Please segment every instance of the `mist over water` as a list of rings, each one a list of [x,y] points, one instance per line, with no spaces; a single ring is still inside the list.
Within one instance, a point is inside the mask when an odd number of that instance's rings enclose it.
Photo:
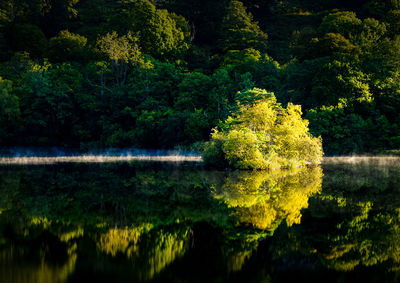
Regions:
[[[364,165],[368,165],[391,166],[400,166],[400,157],[398,156],[338,156],[336,157],[324,157],[322,163],[323,164],[350,164],[356,165],[360,164]]]
[[[197,156],[201,153],[194,151],[176,150],[154,149],[121,148],[94,149],[90,150],[83,150],[71,148],[53,147],[4,147],[0,149],[0,157],[50,157],[73,156],[91,155],[98,156],[168,156],[172,155],[189,156]]]
[[[119,162],[142,161],[169,162],[198,162],[202,161],[201,157],[199,152],[179,150],[149,150],[130,148],[126,149],[112,148],[100,150],[94,150],[86,151],[54,147],[44,148],[38,148],[34,147],[30,148],[22,147],[14,147],[12,148],[4,148],[0,149],[0,164],[7,165],[49,164],[66,163],[106,163]]]
[[[103,163],[122,162],[141,161],[164,162],[202,162],[201,152],[180,150],[150,149],[124,148],[116,148],[85,150],[55,147],[9,147],[7,148],[0,148],[0,165],[17,165],[71,163]],[[357,156],[353,155],[349,156],[323,157],[322,164],[372,165],[387,166],[400,166],[400,156]]]

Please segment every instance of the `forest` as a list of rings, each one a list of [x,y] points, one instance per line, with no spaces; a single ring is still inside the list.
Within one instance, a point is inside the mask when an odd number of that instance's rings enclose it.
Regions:
[[[302,118],[308,119],[310,134],[322,138],[323,151],[328,155],[393,152],[400,149],[400,0],[242,0],[201,0],[0,0],[0,146],[56,146],[86,149],[113,147],[203,149],[212,129],[223,128],[228,118],[239,112],[238,102],[253,101],[256,88],[262,93],[273,93],[277,104],[288,109],[294,105],[301,105]]]

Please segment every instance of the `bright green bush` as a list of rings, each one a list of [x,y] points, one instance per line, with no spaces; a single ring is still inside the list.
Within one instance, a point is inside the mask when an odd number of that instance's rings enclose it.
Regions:
[[[274,94],[257,88],[241,93],[241,96],[262,98],[243,105],[239,105],[239,111],[234,117],[230,117],[220,126],[221,130],[215,129],[211,135],[211,139],[206,146],[203,154],[203,158],[206,164],[217,167],[229,166],[240,169],[270,169],[303,166],[309,164],[319,164],[323,155],[321,138],[315,138],[309,132],[308,121],[302,119],[301,106],[289,103],[285,109],[276,101]]]
[[[255,168],[262,169],[267,169],[267,163],[263,156],[262,152],[260,150],[261,145],[257,136],[256,133],[246,128],[245,129],[237,130],[235,129],[229,132],[223,144],[222,149],[225,154],[225,156],[231,166],[237,167],[243,169],[251,169]]]

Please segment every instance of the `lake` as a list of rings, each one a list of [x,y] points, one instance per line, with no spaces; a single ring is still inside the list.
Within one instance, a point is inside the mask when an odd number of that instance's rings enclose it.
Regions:
[[[208,171],[195,162],[147,162],[73,163],[0,166],[0,282],[238,282],[398,282],[400,278],[400,172],[399,158],[387,159],[326,159],[322,167],[307,168],[285,171]]]

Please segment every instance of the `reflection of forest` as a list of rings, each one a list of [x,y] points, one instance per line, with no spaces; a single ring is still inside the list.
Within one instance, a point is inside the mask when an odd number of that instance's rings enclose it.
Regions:
[[[57,252],[57,249],[48,246],[42,249],[39,254],[34,254],[34,258],[26,259],[32,256],[33,247],[23,247],[12,245],[0,249],[0,282],[10,282],[33,283],[41,282],[42,283],[54,283],[65,282],[70,274],[74,271],[77,258],[76,248],[77,248],[76,244],[63,247],[62,253],[67,252],[63,261],[59,263],[49,262],[48,256],[50,251],[53,252]],[[52,255],[60,258],[60,254]],[[2,246],[6,243],[3,242],[1,246]]]
[[[198,230],[196,223],[205,223],[215,231],[221,228],[223,255],[230,271],[239,271],[257,246],[259,239],[271,234],[284,218],[289,225],[300,222],[301,209],[308,207],[308,198],[321,189],[322,169],[316,168],[279,172],[218,172],[189,169],[140,168],[135,165],[124,164],[100,166],[67,165],[55,167],[2,168],[0,176],[0,263],[2,270],[2,281],[10,281],[8,277],[18,273],[20,277],[12,282],[63,282],[86,264],[80,261],[79,254],[86,254],[85,258],[99,259],[106,273],[125,268],[131,277],[140,280],[151,279],[178,259],[184,257],[188,250],[195,248]]]
[[[137,276],[140,280],[147,280],[152,278],[175,260],[183,256],[188,247],[189,229],[187,228],[176,229],[172,232],[165,231],[162,229],[158,230],[154,233],[150,233],[142,226],[133,228],[112,228],[100,235],[100,240],[96,242],[98,250],[114,257],[120,254],[133,261],[133,265]]]
[[[301,254],[310,258],[318,258],[318,262],[327,268],[339,271],[351,271],[361,267],[380,266],[385,270],[400,270],[400,173],[400,168],[392,166],[381,166],[361,164],[350,166],[336,165],[326,166],[324,172],[323,193],[310,200],[311,205],[304,218],[301,226],[295,227],[279,235],[272,250],[277,260],[281,257],[289,257]]]

